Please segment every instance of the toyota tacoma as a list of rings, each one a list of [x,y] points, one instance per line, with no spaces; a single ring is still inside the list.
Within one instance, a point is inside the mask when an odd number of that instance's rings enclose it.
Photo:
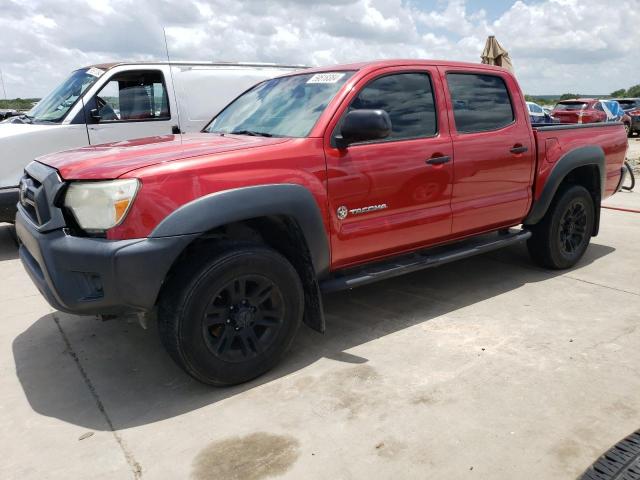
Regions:
[[[248,381],[272,368],[291,344],[300,323],[324,332],[322,293],[351,288],[526,241],[533,262],[551,269],[567,269],[580,260],[599,227],[601,201],[618,190],[628,141],[621,123],[532,126],[525,101],[514,75],[500,67],[439,61],[391,60],[305,70],[261,82],[232,101],[200,133],[164,136],[88,147],[41,157],[27,166],[21,182],[16,226],[21,260],[39,290],[54,308],[76,314],[118,315],[130,312],[156,319],[162,342],[175,361],[194,378],[214,386]]]

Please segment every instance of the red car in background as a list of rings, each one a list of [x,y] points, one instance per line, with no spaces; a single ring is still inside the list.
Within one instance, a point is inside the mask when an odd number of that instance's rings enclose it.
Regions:
[[[552,114],[555,117],[562,123],[594,123],[607,121],[607,115],[602,105],[598,99],[572,99],[558,102],[554,108]]]

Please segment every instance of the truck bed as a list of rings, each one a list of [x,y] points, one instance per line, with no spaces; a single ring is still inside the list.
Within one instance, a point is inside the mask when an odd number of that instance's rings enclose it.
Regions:
[[[578,148],[593,146],[600,146],[604,152],[606,163],[606,180],[604,198],[614,194],[620,178],[620,173],[628,146],[626,133],[621,122],[613,122],[609,123],[571,124],[532,124],[538,154],[534,190],[534,200],[539,199],[548,176],[557,161],[565,154]]]

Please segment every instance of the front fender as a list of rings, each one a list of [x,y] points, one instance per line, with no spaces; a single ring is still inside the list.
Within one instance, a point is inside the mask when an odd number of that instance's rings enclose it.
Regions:
[[[182,206],[161,221],[148,237],[153,238],[203,233],[227,224],[267,216],[286,216],[294,219],[302,229],[311,257],[317,277],[323,277],[329,270],[330,257],[328,237],[319,207],[310,191],[301,185],[291,184],[270,184],[232,189],[214,193],[194,200]]]

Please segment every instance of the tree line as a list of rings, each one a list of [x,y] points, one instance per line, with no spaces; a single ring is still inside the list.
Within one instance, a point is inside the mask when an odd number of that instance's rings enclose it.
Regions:
[[[554,104],[559,101],[585,97],[585,95],[578,93],[565,93],[559,96],[548,97],[525,95],[525,101],[533,102],[544,105],[549,105]],[[628,89],[620,89],[613,92],[607,96],[594,96],[597,98],[640,98],[640,84],[632,86]]]
[[[628,98],[635,98],[640,97],[640,84],[638,84],[633,86],[626,90],[624,89],[620,89],[613,92],[611,94],[612,97],[621,98],[627,97]]]
[[[24,99],[20,98],[10,99],[0,100],[0,109],[19,110],[31,110],[33,103],[39,101],[39,99],[35,98]]]

